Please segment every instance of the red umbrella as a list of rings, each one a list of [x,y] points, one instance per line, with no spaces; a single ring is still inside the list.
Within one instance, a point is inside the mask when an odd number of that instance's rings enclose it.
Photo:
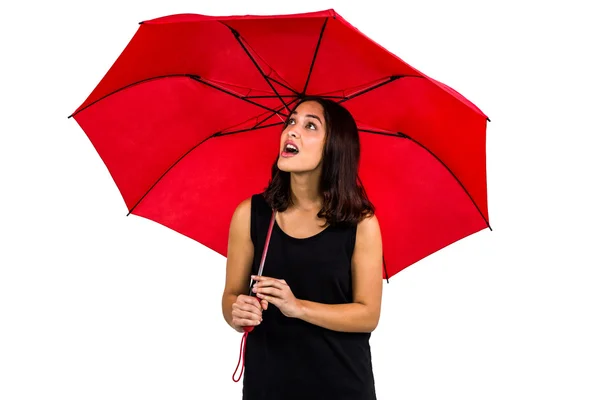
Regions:
[[[489,226],[486,181],[486,115],[459,93],[413,68],[358,31],[333,10],[291,15],[218,17],[192,14],[173,15],[142,22],[128,45],[91,94],[73,114],[106,165],[131,213],[157,222],[195,240],[225,256],[230,219],[236,206],[245,198],[266,188],[272,165],[278,155],[279,137],[288,110],[303,96],[317,95],[337,100],[352,112],[360,128],[361,151],[360,178],[380,220],[386,265],[381,274],[389,278],[406,267],[452,243]]]

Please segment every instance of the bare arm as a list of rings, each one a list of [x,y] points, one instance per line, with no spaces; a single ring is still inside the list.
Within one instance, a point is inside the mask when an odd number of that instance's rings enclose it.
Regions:
[[[257,320],[263,311],[258,306],[256,299],[246,298],[250,282],[250,276],[254,250],[250,235],[250,223],[251,199],[249,198],[240,203],[233,214],[230,226],[228,245],[226,269],[226,280],[222,298],[222,312],[227,323],[238,332],[243,332],[243,325],[255,325],[261,321]],[[238,324],[234,322],[233,308],[238,307],[238,318],[242,318],[243,324]]]
[[[355,248],[352,259],[353,302],[346,304],[323,304],[300,299],[296,299],[285,281],[272,278],[262,277],[258,278],[259,282],[256,286],[261,299],[265,299],[281,309],[285,316],[301,319],[305,321],[331,330],[347,332],[372,332],[378,324],[380,315],[382,294],[382,245],[380,229],[377,218],[373,216],[362,220],[358,225]]]

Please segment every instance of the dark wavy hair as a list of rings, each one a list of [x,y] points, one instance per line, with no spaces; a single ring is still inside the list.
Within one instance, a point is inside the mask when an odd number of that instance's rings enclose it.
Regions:
[[[322,172],[320,182],[320,190],[323,197],[323,206],[316,216],[326,219],[328,225],[355,225],[365,217],[373,215],[375,211],[375,207],[369,200],[358,176],[358,170],[360,155],[360,144],[358,130],[356,123],[350,112],[335,101],[318,97],[305,97],[294,108],[307,101],[316,101],[323,107],[326,124],[325,141],[322,158]],[[271,208],[281,212],[288,208],[292,203],[290,181],[290,173],[280,170],[277,165],[278,156],[272,166],[271,178],[267,187],[262,194]],[[286,129],[289,117],[284,126]]]

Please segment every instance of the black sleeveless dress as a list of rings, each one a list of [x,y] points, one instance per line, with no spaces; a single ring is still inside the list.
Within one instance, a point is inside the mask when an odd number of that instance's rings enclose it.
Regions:
[[[276,306],[270,304],[267,310],[263,312],[263,320],[247,337],[243,386],[243,400],[342,400],[376,400],[369,341],[371,333],[352,333],[332,331],[298,319],[285,317]],[[329,227],[317,234],[308,238],[295,238],[287,235],[275,221],[262,275],[286,280],[296,298],[327,304],[352,303],[351,261],[356,235],[356,227]],[[251,274],[257,274],[272,212],[261,193],[252,196],[251,217],[251,237],[254,244],[254,258]]]

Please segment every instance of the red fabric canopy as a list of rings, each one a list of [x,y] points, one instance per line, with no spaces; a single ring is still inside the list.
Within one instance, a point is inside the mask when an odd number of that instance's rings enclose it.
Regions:
[[[192,14],[173,15],[143,22],[121,55],[82,105],[73,114],[109,170],[130,212],[158,222],[226,256],[229,223],[234,209],[243,199],[266,188],[272,164],[278,155],[279,137],[288,108],[304,95],[319,95],[337,99],[353,114],[360,128],[361,151],[360,177],[379,217],[388,276],[392,275],[441,248],[489,226],[486,183],[486,115],[456,91],[416,70],[359,32],[333,10],[293,15],[216,17]]]

